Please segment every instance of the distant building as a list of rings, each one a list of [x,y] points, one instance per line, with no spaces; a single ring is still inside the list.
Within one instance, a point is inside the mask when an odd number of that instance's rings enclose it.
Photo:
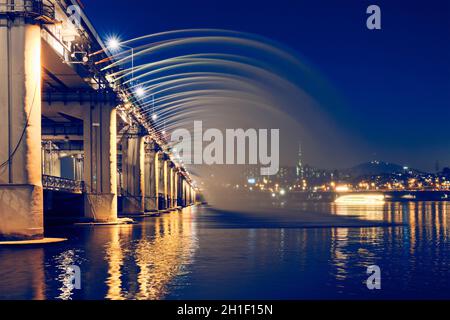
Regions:
[[[302,151],[301,142],[299,145],[299,150],[297,163],[296,168],[296,173],[297,179],[302,180],[304,179],[304,170],[302,158]]]

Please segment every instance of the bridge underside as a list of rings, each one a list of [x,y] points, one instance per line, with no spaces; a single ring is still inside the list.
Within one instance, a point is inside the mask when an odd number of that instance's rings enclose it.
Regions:
[[[182,173],[160,149],[136,124],[126,122],[117,113],[116,108],[120,102],[114,92],[99,87],[93,81],[93,76],[81,65],[68,63],[65,58],[48,39],[42,39],[41,26],[22,19],[0,18],[0,81],[4,84],[0,88],[0,138],[0,240],[40,238],[44,237],[44,216],[64,218],[76,217],[91,221],[116,221],[119,210],[128,215],[188,205],[194,202],[195,192],[185,179]],[[121,205],[118,211],[118,197]]]

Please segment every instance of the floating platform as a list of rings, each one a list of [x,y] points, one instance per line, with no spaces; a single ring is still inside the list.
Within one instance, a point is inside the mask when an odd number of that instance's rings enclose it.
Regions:
[[[130,214],[120,214],[120,216],[130,218],[139,218],[154,217],[158,217],[163,214],[167,214],[173,212],[178,212],[182,210],[184,208],[180,207],[175,207],[173,208],[155,211],[148,211],[144,213]]]
[[[109,222],[83,222],[73,224],[76,226],[111,226],[118,225],[135,224],[135,222],[130,218],[118,218],[117,221]]]
[[[127,218],[137,218],[135,219],[141,218],[152,217],[156,217],[160,216],[160,212],[145,212],[147,213],[131,214],[119,214],[126,219]]]
[[[63,238],[42,238],[44,239],[28,240],[8,241],[0,241],[0,246],[22,246],[39,245],[43,245],[59,243],[67,241],[69,239]]]

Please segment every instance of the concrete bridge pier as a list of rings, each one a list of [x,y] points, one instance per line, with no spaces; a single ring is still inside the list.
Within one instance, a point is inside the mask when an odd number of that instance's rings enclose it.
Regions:
[[[166,154],[163,154],[163,186],[164,186],[163,190],[164,205],[164,209],[168,209],[170,206],[170,197],[169,192],[170,188],[169,171],[169,162],[167,158]]]
[[[185,179],[182,179],[182,199],[183,207],[184,207],[188,205],[188,195],[187,191],[188,185]]]
[[[166,157],[164,153],[160,151],[157,154],[157,160],[155,164],[155,170],[159,173],[156,175],[156,179],[158,194],[158,210],[162,210],[166,209],[166,192],[167,188],[166,179],[166,171],[165,167]]]
[[[194,205],[196,201],[196,195],[195,190],[191,185],[191,204]]]
[[[183,182],[182,176],[180,172],[177,172],[176,175],[176,187],[177,201],[176,205],[180,207],[182,207],[184,206],[183,199],[183,186],[182,182]]]
[[[189,184],[186,184],[186,201],[188,206],[192,204],[192,199],[191,188]]]
[[[46,141],[42,143],[42,172],[44,175],[55,176],[60,176],[61,169],[60,160],[58,155],[52,142],[50,141]]]
[[[194,188],[190,185],[188,183],[187,188],[187,204],[189,205],[193,205],[195,202],[195,192]]]
[[[84,162],[84,180],[86,190],[84,204],[85,217],[89,218],[97,222],[113,222],[117,220],[117,151],[116,144],[117,136],[116,113],[115,105],[108,103],[98,103],[91,106],[85,116],[83,124]]]
[[[173,195],[172,194],[173,185],[172,176],[171,177],[173,164],[170,160],[167,160],[166,163],[166,182],[167,186],[166,195],[166,203],[167,209],[169,209],[173,207],[172,204]]]
[[[144,199],[145,191],[145,177],[144,173],[145,163],[145,138],[142,136],[133,134],[129,136],[124,136],[122,147],[122,166],[123,192],[123,213],[128,214],[140,214],[145,212],[145,203]]]
[[[175,165],[174,166],[172,162],[172,167],[170,172],[171,188],[171,206],[172,208],[177,207],[177,197],[178,199],[177,192],[177,171]]]
[[[174,206],[177,207],[179,206],[179,175],[178,168],[174,173],[174,193],[175,197],[174,202]]]
[[[144,175],[145,181],[145,196],[144,207],[145,211],[153,211],[158,210],[158,185],[157,181],[159,180],[157,167],[159,166],[158,161],[158,154],[155,142],[150,142],[145,145]]]
[[[0,18],[0,152],[0,240],[9,240],[36,239],[43,238],[43,197],[41,165],[41,27],[22,18],[11,19],[3,14]],[[0,4],[4,5],[5,1],[1,0]]]

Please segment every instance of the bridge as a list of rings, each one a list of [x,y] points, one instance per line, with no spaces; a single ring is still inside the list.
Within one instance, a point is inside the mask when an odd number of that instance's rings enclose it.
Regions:
[[[73,207],[71,203],[77,199],[80,215],[86,220],[96,222],[116,222],[119,214],[131,215],[192,205],[197,196],[191,177],[182,165],[175,161],[160,132],[140,115],[139,102],[133,97],[134,93],[124,86],[118,91],[109,83],[107,75],[89,58],[95,52],[97,59],[111,59],[111,54],[83,12],[81,4],[75,0],[0,0],[0,230],[0,240],[23,239],[41,239],[44,235],[44,218],[49,208],[63,215]],[[74,23],[74,13],[78,18]]]

